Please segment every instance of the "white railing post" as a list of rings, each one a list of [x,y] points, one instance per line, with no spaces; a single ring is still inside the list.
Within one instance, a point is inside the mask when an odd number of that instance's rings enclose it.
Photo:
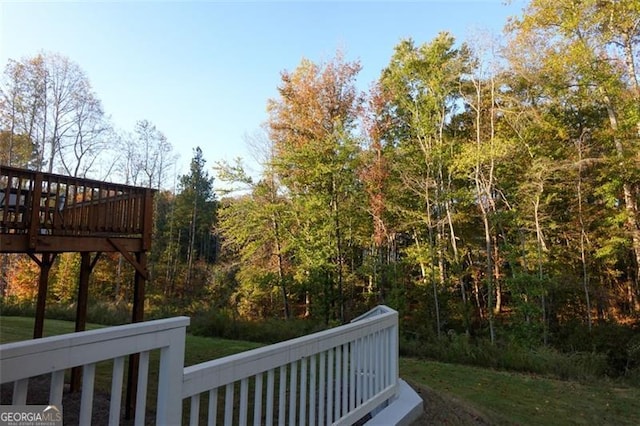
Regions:
[[[390,372],[391,376],[392,383],[397,389],[399,377],[399,334],[397,318],[397,313],[395,313],[396,319],[395,325],[391,329],[391,343],[390,348],[392,356]]]
[[[233,418],[234,396],[234,383],[230,383],[226,385],[225,394],[225,401],[224,424],[226,426],[231,426]]]
[[[248,397],[249,379],[244,377],[241,381],[240,395],[239,416],[239,426],[247,426],[248,416]]]
[[[310,376],[309,399],[309,419],[308,426],[315,426],[316,420],[316,394],[317,372],[317,355],[311,355],[310,362]]]
[[[217,424],[217,419],[218,397],[218,387],[209,392],[209,399],[208,420],[210,425],[214,425]]]
[[[269,369],[267,375],[267,379],[266,412],[266,426],[272,426],[273,422],[274,405],[275,369]]]
[[[138,378],[136,396],[134,426],[144,426],[145,422],[148,377],[149,363],[149,351],[140,352],[138,370]]]
[[[186,327],[181,327],[170,331],[170,344],[161,349],[160,354],[159,374],[157,402],[157,425],[179,424],[182,420],[182,398],[180,393],[175,391],[182,388],[186,332]]]
[[[84,365],[82,377],[83,376],[81,404],[79,419],[79,424],[91,424],[93,401],[93,394],[95,374],[95,363]]]

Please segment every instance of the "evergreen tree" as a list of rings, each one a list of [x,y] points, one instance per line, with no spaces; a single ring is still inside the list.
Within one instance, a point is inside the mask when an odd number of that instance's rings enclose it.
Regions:
[[[214,177],[210,177],[205,167],[206,162],[201,149],[196,147],[191,161],[189,173],[181,176],[180,175],[178,193],[175,198],[175,209],[172,219],[172,237],[179,248],[177,256],[186,264],[184,274],[181,278],[176,277],[173,279],[183,281],[179,293],[183,297],[185,292],[196,293],[201,290],[206,283],[202,282],[195,282],[194,273],[199,262],[204,265],[216,261],[217,249],[217,242],[214,235],[214,228],[216,224],[216,212],[217,204],[213,186]],[[174,245],[169,242],[167,250],[172,250]]]

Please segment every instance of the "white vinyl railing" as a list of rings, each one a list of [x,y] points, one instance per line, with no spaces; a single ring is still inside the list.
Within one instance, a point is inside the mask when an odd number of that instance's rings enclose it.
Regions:
[[[185,368],[182,392],[182,398],[190,398],[190,425],[199,424],[201,419],[200,404],[202,399],[206,399],[208,406],[206,418],[209,424],[297,425],[352,424],[395,395],[398,382],[398,345],[397,312],[381,306],[347,325]],[[238,404],[234,404],[234,398],[239,398]],[[251,387],[253,395],[249,398]]]
[[[113,359],[109,425],[119,424],[125,356],[140,352],[140,360],[135,417],[135,425],[145,424],[149,357],[149,352],[158,349],[160,353],[156,415],[156,425],[176,425],[182,422],[183,400],[189,400],[189,424],[260,425],[297,425],[352,424],[386,403],[396,395],[398,388],[398,313],[385,306],[379,306],[349,324],[299,338],[183,368],[186,327],[189,323],[188,317],[179,317],[0,345],[0,378],[2,383],[14,382],[12,405],[25,405],[29,378],[46,373],[51,373],[51,385],[48,403],[54,405],[62,404],[65,369],[83,365],[83,380],[79,424],[91,424],[96,362]]]
[[[181,387],[184,362],[185,332],[190,320],[186,316],[126,325],[0,345],[0,378],[2,383],[13,382],[12,405],[26,405],[29,378],[44,374],[51,374],[51,384],[47,404],[61,406],[63,391],[65,370],[83,365],[83,377],[79,425],[91,425],[96,364],[102,361],[113,360],[109,417],[109,425],[119,425],[125,362],[127,355],[139,353],[140,357],[135,415],[135,425],[144,425],[145,419],[149,355],[152,350],[160,349],[156,419],[158,424],[175,425],[181,422],[181,401],[175,397],[175,389]]]

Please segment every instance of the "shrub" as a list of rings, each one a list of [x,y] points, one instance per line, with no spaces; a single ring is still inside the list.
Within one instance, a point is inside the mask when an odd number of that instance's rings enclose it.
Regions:
[[[14,316],[35,317],[35,304],[27,301],[18,299],[18,298],[9,296],[9,297],[0,298],[0,315],[7,316]]]
[[[131,316],[131,305],[125,303],[103,302],[96,302],[88,305],[87,310],[87,322],[105,325],[118,325],[130,322]],[[34,302],[28,301],[21,301],[11,298],[5,298],[0,301],[0,314],[4,316],[12,316],[35,317],[36,306]],[[76,304],[71,304],[50,302],[46,304],[45,315],[46,318],[70,321],[75,321],[76,317]]]
[[[214,309],[209,309],[208,311],[195,314],[192,318],[189,331],[195,335],[233,339],[264,343],[274,343],[298,337],[323,329],[319,324],[308,320],[292,319],[286,321],[281,319],[268,319],[260,321],[254,321],[236,318],[228,312]]]
[[[638,333],[637,328],[611,322],[601,322],[594,325],[590,332],[585,325],[577,322],[572,322],[566,324],[554,334],[553,339],[551,343],[562,351],[570,353],[577,352],[591,352],[601,354],[606,357],[608,368],[607,374],[613,376],[620,376],[625,375],[627,370],[634,365],[634,338]]]
[[[427,358],[445,362],[467,364],[481,367],[532,373],[552,376],[564,379],[588,380],[604,376],[609,372],[608,358],[606,354],[591,352],[583,352],[563,353],[552,348],[540,347],[532,349],[512,342],[502,342],[494,344],[484,338],[473,342],[468,336],[449,333],[447,336],[426,341],[405,336],[400,339],[400,355]]]

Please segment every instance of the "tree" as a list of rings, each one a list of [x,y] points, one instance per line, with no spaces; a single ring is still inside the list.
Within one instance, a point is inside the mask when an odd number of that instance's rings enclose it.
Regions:
[[[628,293],[636,310],[640,308],[638,300],[638,284],[640,280],[640,220],[638,216],[639,170],[636,153],[640,147],[640,90],[638,68],[640,41],[640,1],[601,1],[591,0],[579,2],[568,0],[553,2],[534,0],[529,5],[522,18],[514,21],[511,26],[512,41],[509,47],[509,57],[514,71],[531,81],[539,82],[539,102],[550,103],[577,99],[577,95],[591,100],[594,106],[604,112],[608,125],[608,133],[602,134],[602,155],[606,158],[611,168],[611,174],[616,176],[616,185],[609,185],[608,190],[616,192],[611,196],[620,199],[626,216],[626,229],[633,258],[634,273],[630,281],[636,287]],[[571,105],[563,104],[565,109]]]
[[[502,73],[498,67],[497,51],[499,46],[496,40],[486,35],[477,35],[469,47],[473,60],[473,68],[466,77],[461,89],[464,100],[467,118],[468,139],[461,141],[465,144],[455,162],[457,167],[467,178],[473,190],[474,204],[479,212],[484,234],[485,280],[487,284],[487,309],[491,342],[495,342],[494,315],[501,313],[502,303],[502,292],[501,253],[499,241],[508,238],[504,230],[504,225],[500,219],[504,212],[510,210],[509,201],[497,177],[513,159],[512,154],[515,147],[511,130],[504,124],[503,113],[500,109],[502,102],[500,91]]]
[[[9,131],[0,131],[0,164],[16,167],[27,168],[33,160],[34,144],[24,135],[16,135]]]
[[[78,96],[86,96],[78,104],[71,121],[69,137],[62,140],[57,147],[61,164],[67,175],[85,177],[94,167],[96,161],[100,158],[100,154],[109,148],[111,140],[111,127],[107,121],[100,101],[90,92]]]
[[[175,158],[172,153],[173,148],[167,140],[166,136],[160,131],[149,120],[141,120],[136,122],[134,132],[136,139],[136,151],[135,153],[136,163],[135,167],[142,173],[146,179],[145,183],[147,187],[159,189],[164,185],[168,172],[173,165]]]
[[[171,176],[170,171],[174,166],[177,156],[173,151],[173,147],[166,137],[153,123],[145,119],[136,122],[133,133],[124,131],[116,135],[115,139],[118,151],[125,154],[118,157],[116,168],[122,176],[125,183],[133,185],[142,185],[160,190],[166,186],[168,180]]]
[[[356,91],[354,80],[361,67],[357,62],[344,62],[342,55],[338,56],[325,64],[318,65],[306,59],[291,73],[284,71],[281,76],[282,83],[278,89],[279,97],[269,101],[269,135],[274,145],[273,169],[281,181],[291,199],[298,230],[296,254],[304,274],[323,276],[323,310],[327,321],[331,315],[332,306],[337,301],[337,309],[333,311],[342,322],[346,320],[345,291],[345,278],[348,268],[346,259],[349,242],[354,237],[352,223],[362,213],[357,210],[358,183],[356,178],[358,145],[353,133],[361,103],[361,98]]]
[[[413,244],[408,252],[419,268],[421,280],[424,286],[431,284],[433,291],[433,305],[437,334],[441,333],[441,317],[438,293],[448,279],[447,251],[452,250],[454,265],[460,262],[453,220],[455,181],[451,162],[457,148],[448,132],[448,125],[457,113],[460,97],[461,80],[469,68],[467,47],[455,48],[453,36],[442,32],[431,42],[417,47],[412,40],[404,40],[397,45],[389,65],[382,73],[381,82],[390,99],[388,108],[395,116],[395,121],[387,136],[396,148],[393,156],[392,173],[400,186],[393,191],[394,210],[399,214],[399,230],[411,236]],[[447,249],[447,240],[451,243]]]
[[[369,288],[369,294],[375,292],[377,300],[383,302],[385,287],[384,270],[385,264],[391,263],[391,250],[392,240],[395,233],[390,227],[388,199],[388,179],[390,175],[389,153],[391,143],[386,137],[393,125],[393,117],[386,108],[389,104],[389,93],[384,91],[379,82],[373,85],[367,97],[363,117],[365,136],[365,144],[361,157],[361,165],[359,176],[368,199],[372,226],[371,245],[372,257]]]
[[[44,83],[43,58],[39,56],[31,59],[25,59],[21,62],[10,60],[5,68],[2,88],[0,88],[1,99],[0,104],[0,115],[3,132],[6,136],[7,146],[7,165],[32,165],[40,168],[43,156],[42,137],[38,132],[38,123],[43,109]],[[15,157],[16,151],[20,151],[18,137],[32,145],[30,154],[22,164],[16,164]]]
[[[264,313],[279,305],[273,301],[272,294],[278,287],[282,304],[282,313],[285,320],[289,319],[291,315],[290,301],[292,288],[288,285],[293,281],[293,261],[290,255],[291,228],[294,226],[290,212],[290,200],[283,194],[284,190],[273,169],[273,145],[263,130],[246,139],[247,144],[253,149],[255,158],[263,164],[262,180],[255,182],[247,173],[241,159],[237,159],[233,165],[224,161],[218,162],[214,168],[217,173],[218,180],[232,186],[229,192],[242,191],[244,195],[223,200],[219,213],[218,231],[222,240],[222,248],[225,253],[231,253],[240,291],[244,293],[241,298],[248,310]]]
[[[216,222],[216,202],[213,187],[213,178],[209,176],[205,168],[206,161],[200,148],[196,147],[190,165],[189,173],[181,176],[179,180],[179,192],[176,196],[173,228],[181,251],[180,256],[186,260],[187,268],[183,287],[185,291],[197,291],[193,279],[195,261],[212,262],[216,259],[217,247],[213,232],[213,228]]]
[[[271,288],[279,288],[282,302],[282,311],[284,319],[289,319],[291,313],[289,299],[290,290],[287,284],[292,279],[291,260],[289,256],[289,242],[286,237],[286,231],[292,224],[287,213],[288,201],[280,194],[274,180],[265,179],[252,186],[252,193],[231,199],[225,200],[219,213],[219,229],[225,251],[237,253],[237,277],[241,289],[250,289],[244,299],[252,306],[271,304],[270,298],[261,301],[247,296],[255,289],[266,286],[265,295],[269,295]]]
[[[27,165],[50,173],[59,168],[74,176],[85,175],[92,167],[98,156],[106,147],[107,140],[103,137],[109,126],[99,100],[93,91],[86,75],[79,65],[62,55],[49,53],[43,53],[31,58],[25,58],[18,61],[10,60],[5,69],[0,106],[0,114],[3,130],[9,132],[8,142],[10,160],[15,149],[24,150],[24,144],[33,143],[34,154]]]

